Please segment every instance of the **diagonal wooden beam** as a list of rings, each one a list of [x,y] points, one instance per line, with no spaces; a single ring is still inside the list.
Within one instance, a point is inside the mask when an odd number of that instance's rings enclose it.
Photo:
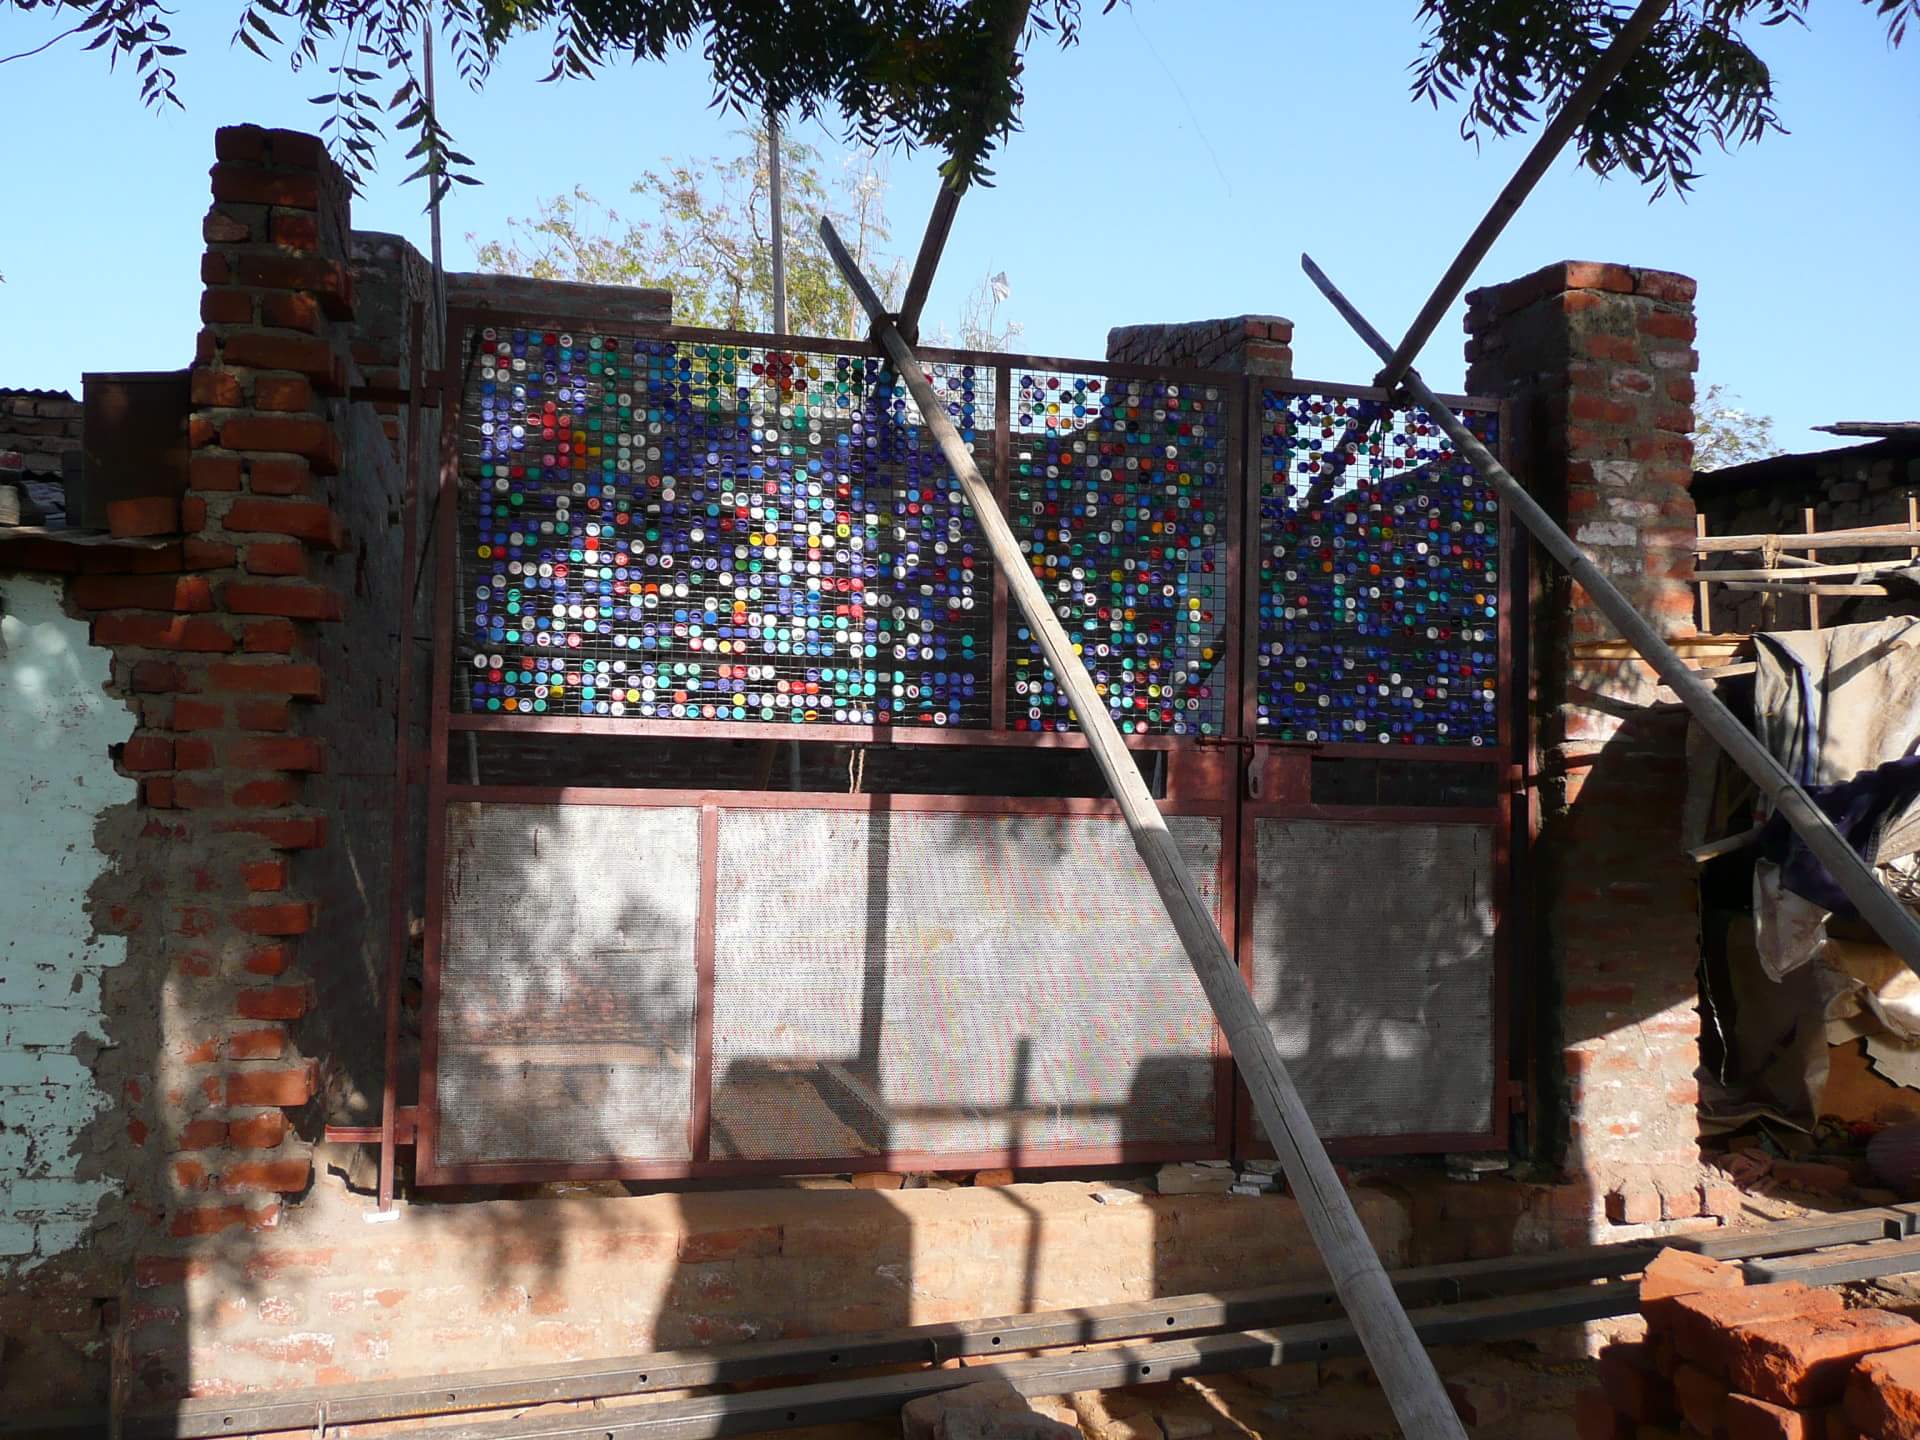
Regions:
[[[1422,1440],[1465,1440],[1461,1422],[1395,1293],[1290,1079],[1268,1027],[1241,975],[1162,815],[1108,711],[1107,705],[1062,626],[986,481],[927,379],[919,360],[828,220],[819,227],[833,258],[873,322],[873,338],[894,364],[964,493],[1012,597],[1059,681],[1214,1012],[1328,1271],[1405,1435]]]
[[[1623,638],[1648,662],[1710,735],[1788,821],[1880,938],[1920,974],[1920,922],[1878,881],[1873,872],[1781,764],[1684,661],[1603,572],[1413,370],[1405,376],[1405,386],[1525,527],[1618,629]],[[1382,358],[1389,354],[1389,344],[1310,258],[1302,255],[1303,269],[1359,336]]]
[[[1522,203],[1652,31],[1673,0],[1643,0],[1540,137],[1441,278],[1398,347],[1392,351],[1374,384],[1391,391],[1409,370],[1432,333]]]

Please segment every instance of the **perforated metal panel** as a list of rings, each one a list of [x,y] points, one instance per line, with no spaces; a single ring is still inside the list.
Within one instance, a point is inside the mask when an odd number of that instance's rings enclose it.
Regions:
[[[688,1160],[696,988],[694,949],[699,870],[698,809],[455,803],[449,806],[446,880],[447,920],[438,1015],[436,1162],[445,1165],[514,1160],[582,1162],[628,1157]]]
[[[1284,1060],[1320,1135],[1340,1138],[1483,1133],[1491,1126],[1493,1073],[1494,912],[1493,833],[1486,825],[1422,823],[1341,823],[1265,818],[1254,822],[1258,875],[1252,936],[1253,989]]]
[[[1211,1013],[1121,820],[1084,817],[733,810],[721,813],[716,948],[712,1157],[770,1159],[908,1152],[951,1153],[1211,1141],[1216,1102]],[[1208,818],[1170,819],[1202,892],[1212,901],[1218,888],[1219,822]]]

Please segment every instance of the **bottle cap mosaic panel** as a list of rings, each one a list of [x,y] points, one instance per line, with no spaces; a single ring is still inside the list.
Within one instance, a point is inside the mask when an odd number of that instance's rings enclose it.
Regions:
[[[1123,733],[1203,736],[1223,733],[1227,695],[1228,453],[1230,386],[1016,369],[1012,370],[1008,519]],[[1010,618],[1008,726],[1019,731],[1066,731],[1075,728],[1063,693],[1027,626]]]
[[[1257,733],[1266,738],[1324,743],[1491,747],[1499,741],[1501,537],[1498,499],[1425,412],[1366,399],[1263,389],[1259,427],[1258,496]],[[1499,446],[1497,411],[1468,409],[1461,418],[1491,449]]]
[[[989,556],[950,473],[896,374],[875,357],[534,327],[474,330],[461,414],[460,667],[455,706],[472,712],[665,720],[983,727],[989,720],[993,589]],[[962,436],[991,450],[992,369],[936,362],[932,378]]]

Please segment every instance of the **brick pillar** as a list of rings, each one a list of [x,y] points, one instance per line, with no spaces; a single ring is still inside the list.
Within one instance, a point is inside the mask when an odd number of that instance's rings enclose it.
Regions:
[[[1532,972],[1542,977],[1536,1021],[1543,1029],[1540,1085],[1547,1123],[1536,1122],[1536,1144],[1590,1185],[1595,1214],[1633,1224],[1696,1213],[1698,1013],[1698,939],[1692,866],[1679,850],[1685,720],[1668,714],[1622,719],[1592,708],[1582,690],[1634,704],[1650,698],[1655,683],[1644,665],[1592,653],[1617,634],[1588,598],[1535,549],[1531,600],[1532,716],[1540,778],[1534,872]],[[1468,390],[1513,400],[1518,472],[1535,494],[1642,611],[1670,636],[1691,633],[1691,450],[1695,281],[1675,273],[1565,261],[1468,297]]]
[[[345,265],[347,189],[313,136],[243,127],[219,130],[203,263],[203,322],[192,379],[190,488],[177,507],[186,576],[126,577],[81,599],[96,609],[95,641],[116,645],[116,677],[142,716],[120,764],[141,777],[149,843],[137,861],[145,878],[146,913],[133,921],[158,991],[158,1036],[149,1073],[125,1078],[149,1172],[128,1186],[164,1238],[277,1223],[282,1196],[307,1188],[312,1160],[284,1111],[306,1105],[315,1090],[315,1065],[298,1054],[288,1027],[310,1007],[296,942],[312,925],[315,908],[301,894],[299,853],[325,843],[326,819],[305,804],[305,777],[326,764],[322,743],[301,733],[303,708],[321,697],[321,673],[308,651],[316,627],[341,618],[340,594],[308,580],[309,557],[344,543],[327,490],[342,461],[338,406],[346,382],[345,331],[354,300]]]
[[[1109,330],[1106,359],[1120,363],[1219,370],[1285,378],[1292,376],[1292,322],[1280,316],[1244,315],[1229,319],[1178,323],[1123,326]]]

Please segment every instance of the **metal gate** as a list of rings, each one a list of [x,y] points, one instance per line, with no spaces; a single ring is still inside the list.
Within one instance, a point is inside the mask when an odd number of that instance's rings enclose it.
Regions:
[[[860,344],[483,312],[451,315],[437,555],[426,956],[417,1176],[426,1183],[1214,1158],[1258,1147],[1210,1012],[1112,804],[1089,788],[1086,749],[899,378]],[[1503,1144],[1502,926],[1510,765],[1504,523],[1435,430],[1364,390],[1034,357],[928,351],[931,375],[1163,803],[1325,1134],[1394,1150]],[[1473,411],[1497,440],[1496,407]]]

